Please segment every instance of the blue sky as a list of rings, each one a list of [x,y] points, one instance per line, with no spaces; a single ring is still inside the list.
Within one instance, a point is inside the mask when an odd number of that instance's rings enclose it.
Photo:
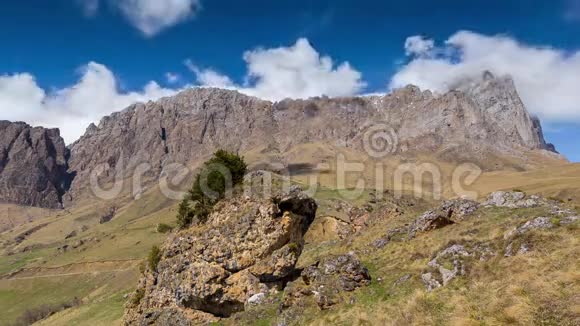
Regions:
[[[95,68],[98,74],[109,72],[113,73],[120,92],[141,92],[146,84],[154,80],[163,91],[201,82],[199,73],[210,71],[227,78],[232,85],[246,85],[250,63],[243,58],[245,51],[261,48],[270,49],[293,46],[299,38],[305,38],[317,53],[331,57],[336,67],[346,61],[360,76],[360,82],[350,86],[358,93],[384,92],[397,81],[407,81],[410,74],[393,77],[419,56],[427,61],[425,53],[407,56],[404,45],[409,36],[422,35],[425,40],[433,40],[435,49],[445,47],[444,42],[461,30],[468,30],[487,37],[501,35],[529,47],[550,46],[565,60],[580,50],[580,7],[575,0],[549,1],[518,0],[488,1],[425,1],[313,0],[309,1],[265,0],[243,1],[207,0],[191,1],[193,8],[187,17],[152,32],[145,32],[126,10],[108,0],[0,1],[0,77],[26,73],[33,77],[37,87],[47,93],[58,92],[77,83],[86,71],[82,68],[92,61],[105,66]],[[547,138],[571,160],[580,161],[580,118],[567,103],[562,104],[552,100],[535,109],[544,121]],[[580,67],[569,59],[564,66],[569,71]],[[552,114],[548,105],[562,108],[562,113]],[[0,118],[18,116],[1,111],[7,109],[0,107]],[[183,62],[188,59],[199,71],[192,71]],[[418,80],[418,85],[432,85],[435,80]],[[168,81],[167,73],[179,76],[179,80]],[[571,79],[566,87],[580,86]],[[89,8],[90,2],[99,6]]]

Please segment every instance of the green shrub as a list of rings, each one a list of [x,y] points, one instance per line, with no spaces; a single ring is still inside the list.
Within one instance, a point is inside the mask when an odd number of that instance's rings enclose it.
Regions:
[[[172,231],[173,229],[173,227],[167,224],[163,223],[159,223],[156,228],[156,231],[159,233],[168,233]]]
[[[150,251],[149,254],[148,258],[148,262],[150,269],[152,272],[157,270],[157,267],[161,259],[161,251],[159,247],[157,246],[153,246]]]
[[[205,162],[200,172],[196,177],[192,187],[179,205],[177,217],[177,224],[179,228],[186,228],[195,221],[199,223],[205,223],[214,205],[225,196],[230,186],[233,187],[242,183],[245,174],[247,170],[247,166],[243,158],[233,153],[222,150],[218,150],[214,154],[211,159]],[[230,181],[226,176],[231,177]]]

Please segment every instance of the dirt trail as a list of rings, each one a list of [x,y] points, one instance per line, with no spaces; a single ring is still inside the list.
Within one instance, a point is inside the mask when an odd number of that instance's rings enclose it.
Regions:
[[[135,268],[143,260],[137,259],[132,259],[128,260],[116,260],[104,261],[86,262],[72,263],[67,265],[52,267],[40,267],[24,268],[5,275],[0,276],[0,280],[18,280],[39,278],[58,277],[71,276],[87,274],[111,273],[128,271]]]

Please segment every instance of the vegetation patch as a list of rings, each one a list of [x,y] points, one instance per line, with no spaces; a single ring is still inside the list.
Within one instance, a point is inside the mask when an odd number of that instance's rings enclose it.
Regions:
[[[150,251],[148,257],[148,262],[150,270],[153,272],[157,270],[157,267],[161,259],[161,251],[159,247],[157,246],[153,246]]]
[[[177,220],[177,225],[182,229],[187,227],[195,221],[201,224],[205,223],[214,205],[236,186],[243,183],[244,176],[247,170],[247,165],[242,157],[224,150],[217,150],[211,159],[204,163],[203,167],[200,172],[196,177],[192,187],[181,202],[178,209]]]

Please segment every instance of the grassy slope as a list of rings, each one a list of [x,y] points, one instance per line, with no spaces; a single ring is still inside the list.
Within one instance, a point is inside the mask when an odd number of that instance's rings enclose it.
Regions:
[[[176,204],[166,199],[153,188],[138,201],[130,202],[126,199],[114,204],[122,208],[112,221],[101,226],[97,221],[112,203],[85,201],[66,211],[33,210],[25,209],[29,215],[33,213],[33,221],[7,231],[0,233],[0,242],[5,248],[4,254],[0,255],[0,275],[23,268],[38,268],[29,272],[34,279],[18,280],[0,279],[0,307],[10,307],[0,313],[0,325],[13,320],[25,310],[47,300],[64,302],[76,297],[83,298],[84,305],[54,315],[42,323],[48,325],[83,324],[92,325],[109,324],[120,319],[123,309],[123,296],[135,287],[138,276],[138,261],[145,257],[150,247],[163,241],[165,236],[154,231],[158,222],[173,223]],[[373,283],[371,287],[358,293],[360,302],[372,303],[368,307],[380,306],[383,312],[409,310],[405,314],[415,314],[410,311],[412,304],[419,309],[425,304],[429,306],[434,299],[433,295],[420,290],[419,279],[413,278],[408,293],[392,293],[386,284],[409,269],[416,271],[426,264],[426,257],[407,265],[398,261],[406,257],[399,254],[417,251],[422,255],[429,256],[435,248],[449,239],[462,234],[447,234],[442,230],[424,237],[425,243],[399,244],[391,248],[395,253],[385,252],[369,253],[363,259],[372,265],[374,275],[383,275],[384,284]],[[515,188],[573,199],[576,203],[580,203],[580,166],[571,164],[552,169],[546,169],[527,172],[505,172],[485,173],[473,187],[482,194],[498,189],[511,189]],[[313,246],[303,259],[313,259],[316,253],[346,251],[366,246],[370,239],[384,231],[386,226],[380,225],[364,232],[348,246],[340,242],[330,242]],[[365,319],[373,320],[378,317],[371,311],[366,311],[365,305],[344,306],[330,312],[314,314],[321,320],[340,322],[343,315]],[[318,161],[329,161],[337,152],[316,146],[305,147],[288,152],[293,162],[308,162],[312,156]],[[328,189],[336,186],[336,179],[332,173],[323,173],[320,182],[325,187],[316,196],[322,202],[320,214],[324,214],[325,202],[337,197],[337,191]],[[12,241],[15,236],[47,221],[48,225],[35,232],[19,245],[15,246]],[[52,272],[46,268],[78,264],[74,266],[75,275],[46,276]],[[72,244],[80,239],[89,240],[86,244],[76,249],[61,254],[55,249],[64,244]],[[102,267],[99,263],[119,260],[133,264],[119,272],[113,267]],[[63,238],[73,230],[78,230],[84,225],[90,228],[67,241]],[[546,258],[533,264],[549,266],[556,263]],[[6,250],[17,252],[26,247],[33,248],[26,252],[6,256]],[[508,294],[504,288],[496,288],[496,296],[504,297]],[[372,185],[372,171],[366,171],[367,187]],[[294,175],[295,180],[305,182],[307,174]],[[358,153],[346,153],[348,160],[356,160]],[[448,164],[440,164],[446,174],[453,167]],[[442,309],[441,318],[446,318],[449,308]],[[566,241],[572,246],[577,239],[568,237]],[[399,302],[399,298],[404,298],[405,307],[393,303]],[[529,262],[528,258],[515,257],[511,259]],[[12,206],[9,211],[16,212],[24,209]],[[452,301],[442,298],[445,308]],[[356,181],[356,176],[350,176],[349,185]],[[361,204],[368,198],[363,197],[354,203]],[[487,227],[494,230],[497,226],[490,222]],[[394,165],[395,161],[385,160],[386,165]],[[574,263],[575,259],[569,259],[566,263]],[[490,309],[482,310],[483,314],[489,313]],[[509,271],[500,264],[502,271]],[[64,268],[61,274],[69,274]],[[447,288],[439,293],[448,293]]]
[[[299,308],[294,313],[294,325],[529,325],[575,325],[579,322],[580,264],[577,258],[580,254],[578,224],[545,231],[532,231],[525,238],[532,243],[533,249],[531,253],[510,257],[503,257],[503,250],[507,244],[502,235],[531,217],[547,215],[545,209],[483,209],[478,212],[478,217],[470,218],[463,222],[424,234],[410,241],[392,242],[382,249],[376,249],[369,245],[373,240],[382,236],[387,228],[401,226],[415,218],[416,212],[394,219],[380,222],[357,235],[352,241],[337,241],[309,246],[301,258],[301,264],[310,263],[320,256],[331,253],[336,254],[354,251],[369,268],[373,277],[371,285],[353,292],[347,299],[355,304],[344,302],[326,311],[321,311],[313,305]],[[490,243],[496,252],[496,256],[487,261],[470,261],[466,276],[455,279],[447,286],[431,292],[426,291],[420,277],[435,253],[447,247],[451,243]],[[238,319],[249,325],[269,325],[277,319],[276,302],[242,314]],[[405,275],[411,275],[410,279],[396,287],[394,283]]]
[[[76,297],[81,298],[84,304],[80,307],[67,310],[54,316],[45,322],[56,325],[77,324],[82,321],[88,325],[109,324],[113,321],[119,321],[123,312],[124,295],[132,291],[138,279],[138,264],[152,246],[161,243],[166,236],[155,231],[157,223],[172,223],[174,219],[173,203],[164,198],[159,192],[153,190],[146,194],[142,200],[133,202],[122,208],[111,222],[99,225],[99,213],[105,209],[97,209],[92,205],[77,207],[68,212],[61,212],[60,216],[50,215],[43,219],[22,226],[12,231],[0,234],[0,239],[11,244],[7,249],[17,252],[22,248],[33,246],[39,247],[29,251],[8,255],[4,254],[0,256],[0,275],[26,268],[24,272],[14,275],[14,279],[0,279],[0,307],[4,307],[0,316],[0,325],[13,321],[27,309],[49,302],[54,303],[65,303]],[[24,241],[15,247],[12,241],[14,235],[50,220],[48,225],[32,234]],[[79,248],[70,250],[64,253],[58,252],[57,248],[65,244],[73,244],[80,239],[85,240],[85,244]],[[71,239],[64,239],[73,229],[79,234]],[[81,224],[90,227],[86,232],[80,232]]]

